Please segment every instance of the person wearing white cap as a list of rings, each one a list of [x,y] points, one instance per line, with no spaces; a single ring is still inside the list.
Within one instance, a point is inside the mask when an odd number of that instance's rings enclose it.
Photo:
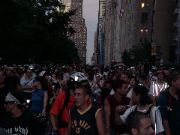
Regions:
[[[36,119],[31,115],[24,111],[24,104],[23,97],[18,93],[11,93],[9,92],[5,98],[5,109],[8,114],[10,114],[3,118],[1,124],[0,122],[0,127],[5,130],[8,134],[23,135],[34,135],[38,134],[39,135],[43,135],[44,133],[43,129]]]

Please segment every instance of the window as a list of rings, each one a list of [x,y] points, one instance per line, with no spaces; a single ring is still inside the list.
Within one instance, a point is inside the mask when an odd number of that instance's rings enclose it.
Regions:
[[[144,30],[147,34],[149,30],[147,29]]]
[[[145,3],[141,3],[141,8],[144,8],[145,7]]]
[[[146,29],[141,28],[143,29],[140,29],[140,32],[143,33],[148,33],[149,31],[146,27]]]
[[[144,24],[148,22],[148,13],[146,12],[142,12],[141,15],[141,24]]]

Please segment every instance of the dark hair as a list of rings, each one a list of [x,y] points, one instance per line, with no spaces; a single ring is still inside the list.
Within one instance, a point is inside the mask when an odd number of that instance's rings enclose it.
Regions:
[[[89,80],[84,80],[79,82],[75,81],[73,80],[75,79],[70,78],[67,83],[67,89],[69,90],[73,90],[78,87],[82,86],[87,87],[90,89],[90,85],[88,81]]]
[[[141,120],[145,118],[149,118],[150,117],[146,114],[141,113],[131,112],[127,118],[127,125],[130,133],[131,131],[131,129],[134,128],[138,130],[140,128],[140,124]]]
[[[38,77],[35,77],[34,81],[36,81],[40,82],[41,85],[44,90],[48,90],[48,80],[44,77],[36,76]]]
[[[78,89],[82,89],[86,95],[92,96],[90,95],[92,95],[90,87],[87,85],[82,84],[78,84],[76,88]]]
[[[133,91],[136,95],[140,95],[140,104],[142,105],[151,104],[152,102],[152,101],[149,96],[148,94],[149,90],[144,86],[140,85],[136,85],[133,89]]]
[[[41,82],[42,80],[43,79],[39,76],[37,76],[34,78],[34,82],[35,81]]]
[[[172,82],[174,82],[179,79],[180,79],[180,73],[176,72],[176,73],[171,74],[168,79],[168,82],[170,86],[172,86]]]
[[[143,80],[147,80],[148,79],[148,75],[144,74],[140,74],[139,77],[139,78]]]
[[[122,88],[123,84],[127,84],[127,82],[123,80],[115,80],[112,85],[114,92],[115,90],[115,93],[118,88]]]

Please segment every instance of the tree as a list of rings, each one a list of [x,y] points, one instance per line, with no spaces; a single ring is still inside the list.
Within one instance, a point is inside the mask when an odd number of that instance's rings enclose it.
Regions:
[[[45,61],[69,63],[68,62],[73,59],[78,59],[77,49],[76,49],[74,44],[68,37],[68,35],[73,34],[74,30],[69,25],[70,21],[70,17],[74,14],[74,11],[65,12],[63,11],[64,5],[57,0],[3,0],[0,5],[0,17],[1,15],[0,32],[1,37],[0,42],[1,46],[0,47],[0,52],[2,59],[6,59],[6,62],[15,63],[24,63],[29,62],[29,59],[32,58],[39,62]]]
[[[122,57],[123,61],[126,65],[136,65],[140,63],[143,63],[149,61],[147,62],[151,62],[151,47],[150,42],[146,39],[144,42],[137,46],[133,46],[130,50],[125,50]]]

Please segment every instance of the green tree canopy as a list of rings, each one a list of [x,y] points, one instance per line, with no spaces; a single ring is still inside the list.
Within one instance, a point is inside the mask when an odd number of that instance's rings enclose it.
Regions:
[[[28,60],[33,58],[36,62],[48,61],[55,62],[60,62],[67,63],[73,60],[79,60],[78,56],[77,51],[73,42],[69,39],[67,35],[73,34],[74,32],[73,28],[68,24],[71,22],[70,18],[74,13],[74,11],[64,12],[64,5],[57,0],[2,0],[0,7],[0,14],[1,18],[0,27],[0,36],[1,34],[0,43],[0,56],[5,62],[16,63],[25,63],[30,61]]]
[[[152,58],[151,57],[151,46],[149,41],[147,40],[144,41],[144,42],[137,46],[133,46],[130,50],[125,50],[122,56],[122,59],[125,64],[130,66],[131,65],[136,65],[140,63],[143,63],[148,61],[150,62]]]

